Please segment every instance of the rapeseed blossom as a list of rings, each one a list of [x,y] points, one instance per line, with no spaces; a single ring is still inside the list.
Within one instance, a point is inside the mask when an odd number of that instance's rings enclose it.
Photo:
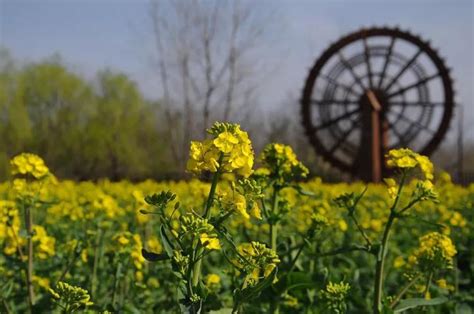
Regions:
[[[254,161],[254,155],[250,140],[248,136],[247,132],[241,130],[239,124],[223,123],[216,122],[208,132],[214,138],[201,141],[191,141],[189,159],[187,165],[187,170],[194,173],[198,174],[204,171],[217,172],[219,168],[224,173],[234,173],[247,177],[251,174]]]
[[[419,246],[409,258],[410,267],[418,266],[423,271],[427,271],[429,272],[435,270],[449,269],[453,268],[453,257],[456,255],[457,251],[451,240],[448,236],[436,232],[432,232],[421,237]]]
[[[260,157],[264,167],[264,169],[259,169],[257,174],[267,174],[269,177],[277,179],[281,183],[300,178],[304,178],[308,175],[309,171],[299,160],[298,162],[296,155],[290,146],[273,142],[265,147]]]
[[[264,278],[270,275],[280,262],[280,260],[276,252],[263,244],[255,241],[250,242],[252,243],[244,243],[238,246],[240,257],[246,259],[240,264],[244,266],[242,269],[247,275],[244,281],[246,285],[254,285],[260,278]]]
[[[36,179],[41,179],[49,174],[49,170],[42,159],[38,156],[34,154],[28,153],[23,153],[16,156],[10,161],[12,168],[12,175],[18,175],[16,174],[25,175],[30,174]]]
[[[433,165],[428,157],[418,154],[407,148],[402,148],[400,149],[394,149],[390,150],[386,156],[387,160],[387,166],[391,168],[412,169],[418,166],[426,180],[433,180]]]
[[[34,225],[33,228],[34,232],[32,238],[33,242],[34,242],[36,247],[35,252],[39,259],[46,259],[55,255],[55,244],[56,240],[54,237],[48,236],[47,232],[46,232],[45,228],[39,225]]]
[[[205,248],[209,250],[220,250],[221,248],[219,240],[217,237],[206,234],[208,233],[204,233],[200,235],[200,241],[201,243],[204,247]]]

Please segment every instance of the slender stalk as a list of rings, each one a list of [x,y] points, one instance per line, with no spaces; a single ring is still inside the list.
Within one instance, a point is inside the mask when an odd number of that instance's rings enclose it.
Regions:
[[[113,291],[112,304],[115,309],[115,304],[117,303],[116,298],[117,300],[117,292],[120,280],[122,265],[121,261],[119,261],[117,265],[117,266],[114,278],[114,286]]]
[[[61,281],[63,280],[66,275],[70,270],[76,261],[80,254],[77,251],[78,244],[74,248],[72,255],[70,258],[68,263],[61,274],[61,275],[57,281],[56,280],[56,284]]]
[[[99,264],[100,252],[100,247],[102,235],[102,231],[99,227],[98,231],[95,244],[94,253],[94,257],[92,273],[91,286],[91,297],[95,297],[96,288],[97,270]]]
[[[2,301],[5,311],[5,313],[10,314],[12,313],[5,299],[2,299]]]
[[[416,282],[421,276],[421,274],[419,274],[413,278],[398,294],[391,303],[390,306],[392,309],[398,304],[400,300],[403,296]]]
[[[274,185],[273,188],[272,200],[271,217],[269,222],[270,230],[270,239],[271,247],[276,253],[278,242],[278,223],[275,219],[278,213],[279,197],[279,188]],[[279,304],[278,300],[279,296],[275,294],[275,295],[270,305],[270,313],[277,314],[279,313]]]
[[[289,270],[287,274],[288,277],[293,271],[295,267],[297,261],[299,257],[306,245],[306,241],[304,242],[303,242],[293,260],[291,261]]]
[[[366,242],[368,247],[371,247],[372,245],[372,244],[369,238],[358,221],[353,212],[348,216],[350,216],[357,228]]]
[[[430,272],[428,276],[427,281],[425,286],[424,297],[427,298],[427,296],[428,296],[431,283],[433,275],[433,272]]]
[[[391,228],[395,220],[398,216],[396,209],[401,196],[402,191],[406,176],[406,172],[403,172],[400,182],[399,188],[394,202],[390,210],[390,214],[386,225],[385,226],[382,239],[377,257],[375,278],[374,289],[373,312],[377,314],[381,313],[382,307],[383,283],[383,278],[385,258],[388,251],[388,242],[390,234]]]
[[[276,222],[273,221],[273,219],[276,215],[278,211],[278,195],[279,189],[274,186],[273,188],[272,203],[272,207],[271,211],[272,219],[271,218],[269,222],[270,228],[270,237],[271,249],[275,250],[276,252],[277,248],[278,227],[278,226]]]
[[[209,194],[206,202],[204,214],[204,219],[209,219],[211,216],[211,209],[213,204],[215,192],[217,187],[219,177],[221,169],[219,167],[213,177]],[[193,260],[194,264],[192,276],[192,286],[195,287],[197,286],[199,282],[202,264],[202,259],[199,259],[196,261]],[[202,255],[204,249],[199,243],[195,246],[194,259]],[[223,156],[222,154],[219,159],[219,164],[223,163],[222,162]]]
[[[28,305],[30,313],[33,313],[34,297],[34,293],[32,280],[34,271],[33,254],[33,239],[32,241],[33,233],[33,219],[31,210],[29,206],[24,208],[25,218],[25,223],[27,234],[27,254],[28,258],[27,265],[27,281],[28,301]]]
[[[317,252],[314,254],[309,257],[315,258],[322,257],[334,256],[335,255],[347,253],[355,251],[361,251],[370,252],[366,246],[357,245],[354,245],[350,246],[342,247],[338,249],[337,249],[327,252],[321,253]]]
[[[381,246],[379,252],[377,256],[376,271],[375,278],[374,305],[374,313],[380,313],[381,309],[381,302],[383,291],[383,275],[384,269],[385,257],[387,253],[387,246],[389,238],[391,228],[395,219],[395,216],[391,214],[387,223],[385,227]]]

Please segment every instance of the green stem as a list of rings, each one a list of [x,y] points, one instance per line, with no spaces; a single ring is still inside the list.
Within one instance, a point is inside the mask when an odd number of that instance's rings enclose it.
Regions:
[[[287,274],[288,277],[293,271],[295,267],[297,261],[299,257],[306,245],[306,241],[302,243],[293,260],[291,261],[289,270]]]
[[[310,256],[310,257],[315,258],[322,257],[335,256],[333,255],[343,254],[355,251],[362,251],[370,253],[372,252],[365,246],[359,245],[350,245],[352,246],[347,246],[327,252],[323,253],[316,252],[316,253]]]
[[[270,228],[270,237],[271,249],[275,250],[276,252],[277,248],[278,226],[277,222],[274,221],[278,211],[278,196],[279,190],[278,188],[274,186],[273,189],[272,201],[272,205],[271,218],[269,222]]]
[[[117,265],[114,281],[114,285],[112,301],[112,306],[116,309],[115,307],[117,295],[117,292],[120,280],[121,273],[122,263],[119,261]]]
[[[374,286],[373,312],[377,314],[381,313],[382,307],[383,283],[383,278],[385,258],[388,251],[388,242],[391,228],[395,220],[398,216],[396,210],[399,201],[406,176],[406,172],[403,172],[400,182],[399,188],[394,202],[390,210],[390,214],[386,225],[384,230],[382,239],[378,254],[377,255],[376,270]]]
[[[433,272],[430,272],[428,276],[427,281],[425,286],[424,297],[426,298],[429,292],[430,287],[433,275]]]
[[[211,209],[213,204],[215,192],[216,190],[220,174],[221,169],[219,167],[216,172],[213,176],[213,177],[210,190],[206,204],[204,216],[205,219],[209,219],[211,215]],[[222,163],[223,155],[221,155],[218,162],[220,164]]]
[[[392,308],[393,309],[399,302],[402,297],[416,282],[421,276],[421,274],[419,274],[413,278],[398,294],[392,302],[391,301],[390,308]]]
[[[34,297],[34,293],[32,280],[34,271],[33,266],[34,268],[33,259],[33,239],[32,241],[33,233],[33,220],[32,213],[29,207],[25,207],[25,223],[27,234],[27,254],[28,258],[27,267],[27,281],[28,301],[28,305],[30,313],[33,313]]]
[[[10,314],[12,313],[5,299],[2,299],[2,301],[5,311],[5,313]]]
[[[272,205],[269,224],[270,228],[270,238],[271,248],[277,253],[278,237],[278,221],[275,220],[278,214],[279,196],[279,188],[274,185],[273,188],[272,201]],[[271,303],[270,308],[270,313],[276,314],[280,313],[279,312],[278,296],[276,294]]]
[[[200,258],[196,261],[193,260],[194,264],[192,276],[192,286],[195,287],[198,285],[200,277],[202,265],[202,261],[201,257],[204,249],[199,243],[195,246],[194,253],[194,258]],[[204,219],[209,219],[211,216],[211,209],[213,204],[215,192],[217,187],[219,177],[221,169],[219,167],[216,172],[213,176],[210,191],[206,202],[204,214]],[[223,156],[222,154],[219,159],[219,164],[223,163],[222,162]]]
[[[362,227],[359,223],[353,212],[348,216],[350,216],[356,226],[358,230],[359,231],[366,242],[369,249],[372,245],[372,244],[369,238],[365,232]]]
[[[70,270],[76,261],[80,254],[77,249],[79,244],[77,244],[74,248],[72,253],[69,259],[68,263],[61,274],[61,275],[57,281],[56,282],[56,286],[57,284],[57,283],[63,280],[66,275]]]
[[[102,236],[102,231],[99,227],[97,234],[94,250],[94,258],[92,271],[91,286],[91,297],[95,297],[96,291],[97,270],[99,263],[100,253],[100,248]]]

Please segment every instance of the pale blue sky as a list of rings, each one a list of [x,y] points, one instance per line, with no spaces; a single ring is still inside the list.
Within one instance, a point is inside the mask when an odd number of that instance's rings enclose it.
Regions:
[[[288,96],[298,97],[308,70],[322,51],[333,41],[344,34],[364,26],[381,25],[398,25],[431,40],[433,46],[439,48],[442,56],[446,57],[447,63],[452,68],[458,94],[457,100],[465,105],[468,119],[474,122],[474,77],[474,39],[474,1],[452,0],[439,1],[433,0],[365,1],[349,0],[332,1],[266,0],[256,2],[259,12],[273,11],[277,19],[274,32],[267,35],[259,57],[265,60],[267,66],[273,69],[263,82],[259,100],[260,105],[267,106],[284,102]],[[144,93],[150,97],[158,97],[149,62],[147,16],[148,2],[140,0],[123,1],[119,0],[48,0],[42,1],[0,0],[0,45],[9,49],[13,56],[23,61],[36,61],[58,52],[75,70],[91,78],[97,70],[106,67],[118,69],[131,75],[139,84]]]

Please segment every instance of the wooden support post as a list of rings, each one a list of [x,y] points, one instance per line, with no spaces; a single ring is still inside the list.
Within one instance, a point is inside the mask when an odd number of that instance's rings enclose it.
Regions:
[[[372,136],[371,143],[372,169],[372,182],[381,182],[382,178],[382,167],[381,144],[381,131],[380,114],[382,107],[380,103],[374,93],[370,89],[366,93],[370,104],[372,108],[371,115],[371,132]]]

